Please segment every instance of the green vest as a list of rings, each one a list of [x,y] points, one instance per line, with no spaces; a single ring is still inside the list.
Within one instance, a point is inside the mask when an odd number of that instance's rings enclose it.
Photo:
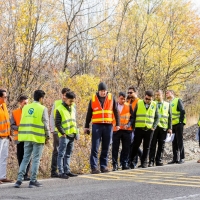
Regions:
[[[56,109],[61,105],[63,101],[61,100],[56,100],[54,103],[54,120],[55,122],[56,113]],[[55,131],[58,132],[58,130],[55,126]]]
[[[178,102],[179,98],[174,98],[171,103],[172,111],[172,125],[175,125],[179,123],[180,121],[179,122],[180,118],[180,111],[177,111]],[[186,124],[186,120],[185,117],[183,123]]]
[[[143,100],[139,100],[137,104],[137,109],[136,116],[135,127],[151,129],[153,126],[155,114],[156,108],[157,105],[155,101],[152,101],[148,109],[146,109],[145,105]]]
[[[71,136],[75,135],[73,134],[78,134],[78,131],[76,123],[76,113],[75,106],[72,105],[71,108],[71,113],[61,104],[57,109],[59,112],[61,116],[62,123],[62,127],[65,131],[65,134]],[[60,133],[58,133],[58,136],[60,137],[63,135]]]
[[[43,112],[45,108],[46,107],[40,104],[41,103],[34,102],[32,103],[27,105],[23,107],[21,119],[18,131],[18,141],[29,141],[39,143],[45,143],[45,139],[46,139],[45,135],[45,131],[44,124],[42,121]]]
[[[200,119],[199,117],[198,125],[200,128]]]
[[[162,102],[160,109],[158,106],[158,110],[160,117],[158,125],[160,127],[166,129],[168,128],[168,123],[169,113],[170,105],[169,103],[164,101],[163,104]]]

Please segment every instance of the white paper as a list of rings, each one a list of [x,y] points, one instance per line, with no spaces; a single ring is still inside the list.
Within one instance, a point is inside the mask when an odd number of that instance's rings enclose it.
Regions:
[[[170,136],[169,132],[166,137],[165,142],[172,142],[174,139],[175,134],[173,132]]]

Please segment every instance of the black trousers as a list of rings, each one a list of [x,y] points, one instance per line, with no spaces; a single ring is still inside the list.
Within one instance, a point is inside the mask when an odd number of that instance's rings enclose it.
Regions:
[[[141,164],[147,164],[147,157],[149,153],[150,145],[152,139],[153,133],[153,131],[149,129],[149,130],[146,131],[141,128],[135,128],[134,134],[134,138],[131,157],[131,162],[133,162],[135,156],[137,155],[138,151],[139,148],[143,140],[143,151],[141,159]]]
[[[153,162],[154,164],[154,162],[158,163],[162,162],[164,147],[165,149],[165,141],[167,133],[167,130],[162,129],[164,128],[158,127],[157,127],[154,132],[150,147],[149,158],[149,162]],[[157,153],[156,150],[156,145],[157,147]],[[156,154],[156,159],[155,156],[155,152]],[[157,145],[158,143],[158,147]]]
[[[175,132],[175,136],[174,139],[172,143],[173,155],[173,161],[178,161],[180,159],[184,159],[185,157],[184,149],[183,140],[183,124],[177,124],[172,126],[173,132],[174,134]]]
[[[138,161],[138,157],[139,157],[141,161],[142,156],[142,152],[143,153],[141,149],[139,148],[138,147],[138,152],[136,156],[134,157],[132,163],[133,161],[134,165],[137,165]],[[133,141],[130,146],[129,160],[129,164],[130,164],[132,153],[133,145]]]
[[[21,142],[17,144],[17,156],[19,167],[23,159],[24,153],[24,142]],[[28,176],[28,174],[30,167],[30,161],[27,167],[26,172],[24,176]]]
[[[129,159],[129,155],[131,140],[131,131],[124,130],[120,130],[116,132],[113,132],[113,136],[112,141],[113,139],[112,148],[112,164],[114,165],[118,165],[118,155],[119,151],[120,141],[122,142],[122,149],[120,157],[120,159],[122,166],[127,166],[128,164]]]
[[[52,155],[51,170],[51,174],[55,174],[57,170],[57,162],[58,152],[59,142],[59,138],[57,133],[53,133],[53,150]]]

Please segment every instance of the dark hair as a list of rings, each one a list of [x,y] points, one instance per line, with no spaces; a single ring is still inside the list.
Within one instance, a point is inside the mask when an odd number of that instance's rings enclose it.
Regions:
[[[70,89],[68,88],[63,88],[61,91],[62,94],[66,94],[65,93],[70,91]]]
[[[45,96],[45,92],[42,90],[36,90],[34,93],[34,99],[35,101],[39,101],[39,99],[44,97]]]
[[[119,97],[122,96],[125,98],[126,98],[126,94],[123,92],[119,92]]]
[[[25,95],[21,95],[20,97],[19,95],[18,102],[22,102],[23,100],[27,100],[29,98]]]
[[[72,91],[70,91],[66,93],[66,98],[71,99],[75,99],[76,97],[75,93]]]
[[[146,91],[145,92],[145,97],[146,95],[152,97],[154,96],[154,92],[152,90],[148,90]]]
[[[127,89],[129,90],[133,90],[134,92],[138,92],[138,91],[137,87],[131,86]]]
[[[0,97],[3,97],[3,93],[7,91],[6,90],[0,89]]]

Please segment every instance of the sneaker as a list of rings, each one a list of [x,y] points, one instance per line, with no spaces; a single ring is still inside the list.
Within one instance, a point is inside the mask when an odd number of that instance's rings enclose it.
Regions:
[[[20,187],[22,183],[21,181],[17,181],[14,185],[15,188],[20,188]]]
[[[67,174],[63,173],[61,174],[59,174],[59,178],[66,179],[70,178],[69,177]]]
[[[34,181],[30,181],[29,186],[29,188],[40,187],[44,186],[36,180],[37,181],[32,182]]]
[[[94,168],[93,170],[92,168],[91,174],[99,174],[100,172],[98,169]]]
[[[75,177],[79,175],[77,174],[76,174],[69,172],[70,173],[65,173],[66,175],[70,177]]]

